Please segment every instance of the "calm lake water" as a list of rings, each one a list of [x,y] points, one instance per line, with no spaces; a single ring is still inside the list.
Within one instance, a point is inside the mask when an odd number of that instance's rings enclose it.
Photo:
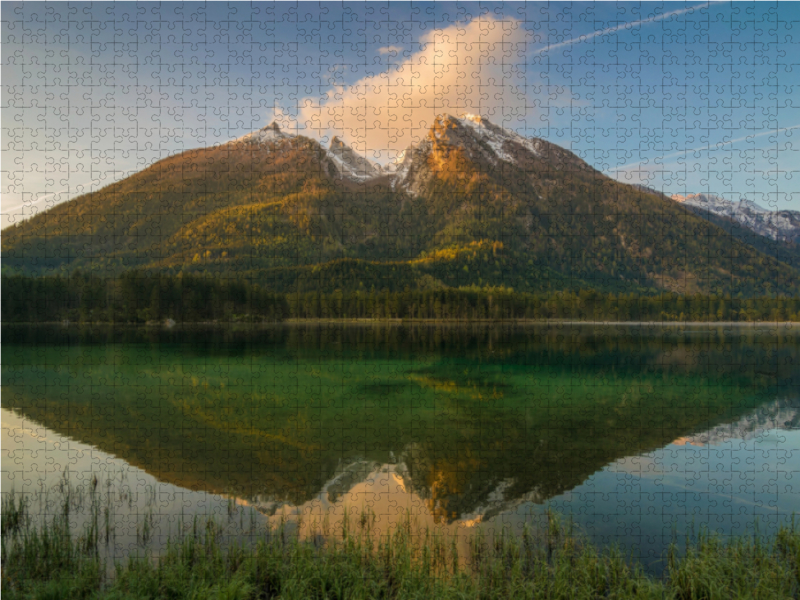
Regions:
[[[2,366],[2,492],[32,493],[46,510],[48,493],[63,477],[82,487],[96,477],[114,493],[115,558],[136,549],[144,518],[157,545],[199,515],[221,516],[247,532],[280,519],[302,528],[370,507],[384,532],[408,510],[424,524],[458,533],[474,527],[522,527],[523,522],[540,523],[548,506],[573,519],[577,529],[599,544],[620,544],[654,570],[669,542],[703,526],[723,535],[769,533],[800,510],[800,329],[757,326],[637,327],[581,325],[476,327],[285,325],[247,331],[227,328],[149,328],[3,327]]]

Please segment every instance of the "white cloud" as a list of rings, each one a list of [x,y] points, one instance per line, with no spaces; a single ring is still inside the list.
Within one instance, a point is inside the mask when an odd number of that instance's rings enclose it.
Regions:
[[[520,127],[529,116],[525,92],[526,77],[525,58],[530,34],[515,19],[482,18],[430,32],[420,39],[420,49],[394,67],[376,75],[363,78],[351,86],[333,89],[321,100],[306,97],[298,108],[298,121],[308,134],[321,138],[334,135],[340,135],[358,151],[373,159],[384,161],[423,137],[437,114],[448,113],[456,115],[469,112],[488,116],[494,122],[509,127]]]
[[[392,53],[393,52],[397,54],[397,55],[401,55],[404,49],[399,46],[385,46],[387,47],[382,47],[377,50],[379,54],[383,55]]]
[[[332,88],[323,99],[303,98],[298,109],[298,120],[293,126],[319,138],[340,135],[358,151],[382,162],[424,137],[437,114],[447,113],[458,115],[467,112],[481,114],[508,128],[524,127],[538,111],[537,103],[526,96],[526,86],[530,88],[534,75],[525,67],[526,56],[534,37],[517,19],[497,19],[489,16],[430,32],[419,40],[420,49],[397,65],[379,74],[363,78],[351,86]],[[598,36],[609,35],[705,8],[708,2],[604,29],[535,50],[533,54],[543,54],[558,48],[584,42]],[[549,93],[545,101],[550,107],[568,102],[568,92],[562,90],[558,98]],[[405,50],[397,45],[378,48],[378,54],[401,53]]]
[[[271,118],[268,118],[269,123],[273,121],[277,123],[281,130],[295,134],[306,134],[306,132],[301,130],[300,124],[297,118],[289,112],[285,110],[280,106],[275,105],[271,110]]]

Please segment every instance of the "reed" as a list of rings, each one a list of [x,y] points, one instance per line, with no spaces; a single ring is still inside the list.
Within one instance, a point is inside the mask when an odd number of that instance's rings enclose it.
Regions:
[[[448,599],[566,598],[673,598],[677,599],[796,598],[800,595],[800,535],[793,520],[768,542],[758,536],[726,540],[701,530],[681,554],[674,544],[665,558],[666,568],[662,579],[646,575],[641,567],[614,548],[598,548],[582,539],[556,513],[548,513],[546,530],[537,533],[526,525],[519,536],[504,529],[491,537],[479,529],[470,533],[467,556],[460,556],[456,540],[419,526],[409,512],[389,534],[376,533],[376,515],[367,508],[356,518],[345,518],[337,528],[323,520],[316,535],[301,540],[283,524],[248,537],[253,543],[225,541],[224,524],[208,519],[170,537],[165,550],[156,556],[145,553],[108,567],[98,549],[112,538],[104,495],[95,485],[74,490],[66,481],[46,519],[32,514],[32,501],[10,492],[2,500],[2,593],[8,598],[183,598],[252,599],[259,598],[308,599],[427,598]],[[72,531],[70,516],[79,508],[89,516],[81,532]],[[236,518],[233,506],[227,518]],[[151,525],[140,525],[143,534]]]

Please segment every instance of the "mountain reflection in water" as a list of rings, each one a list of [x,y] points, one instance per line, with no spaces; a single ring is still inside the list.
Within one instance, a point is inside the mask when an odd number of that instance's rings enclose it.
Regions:
[[[527,327],[329,326],[280,326],[248,331],[225,328],[124,329],[4,327],[3,408],[71,439],[96,448],[175,486],[231,496],[267,515],[320,514],[357,501],[385,511],[412,510],[429,515],[433,523],[473,524],[530,504],[539,505],[601,480],[619,492],[615,479],[604,475],[634,458],[683,444],[710,445],[798,428],[798,330],[759,333],[751,328],[656,329],[591,326]],[[49,460],[60,463],[57,449],[51,450]]]

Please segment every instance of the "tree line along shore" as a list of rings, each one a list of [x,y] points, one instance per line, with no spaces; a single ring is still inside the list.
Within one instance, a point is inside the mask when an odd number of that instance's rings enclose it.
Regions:
[[[603,292],[584,290],[525,293],[502,287],[475,287],[389,290],[361,289],[350,290],[274,292],[267,284],[200,276],[145,276],[131,271],[116,278],[96,278],[84,275],[39,277],[2,276],[2,319],[4,323],[83,322],[87,323],[210,322],[272,322],[290,320],[399,320],[428,321],[539,320],[627,322],[800,322],[800,298],[779,296],[741,297],[727,295],[660,293],[647,294]]]

